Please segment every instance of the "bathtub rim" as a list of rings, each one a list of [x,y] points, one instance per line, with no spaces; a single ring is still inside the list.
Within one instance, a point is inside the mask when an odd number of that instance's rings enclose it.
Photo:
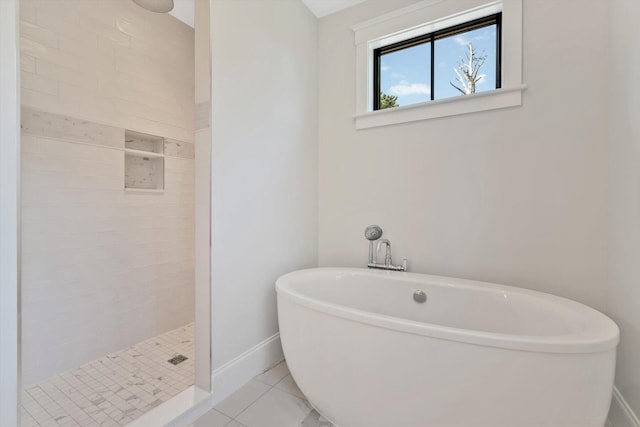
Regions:
[[[531,352],[572,354],[581,353],[597,353],[615,350],[619,342],[620,334],[617,324],[604,314],[588,306],[573,300],[551,294],[518,287],[466,279],[417,273],[385,271],[356,268],[321,267],[294,271],[281,276],[276,281],[276,290],[278,298],[282,297],[294,303],[322,313],[371,326],[405,333],[433,338],[484,346]],[[558,335],[519,335],[458,328],[400,318],[361,310],[317,299],[292,289],[291,281],[298,276],[311,274],[315,272],[334,273],[359,273],[374,276],[388,277],[393,280],[404,279],[419,280],[435,282],[446,281],[448,286],[489,288],[517,293],[543,299],[548,299],[586,314],[590,320],[599,323],[587,332]]]

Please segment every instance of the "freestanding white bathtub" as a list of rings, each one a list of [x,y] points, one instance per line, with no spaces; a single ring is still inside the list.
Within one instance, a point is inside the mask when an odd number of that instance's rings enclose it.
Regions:
[[[339,427],[604,427],[611,399],[619,330],[608,317],[582,304],[552,295],[501,285],[438,276],[357,269],[330,268],[296,271],[277,279],[278,311],[281,338],[287,363],[297,384],[317,410]],[[425,291],[428,301],[418,304],[412,297],[416,290]]]

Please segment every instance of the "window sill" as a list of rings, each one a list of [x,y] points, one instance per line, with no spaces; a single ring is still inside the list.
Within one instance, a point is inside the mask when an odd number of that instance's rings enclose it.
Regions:
[[[356,130],[431,119],[511,107],[522,105],[522,93],[526,88],[526,84],[514,87],[504,88],[474,94],[455,97],[387,109],[367,112],[353,115]]]

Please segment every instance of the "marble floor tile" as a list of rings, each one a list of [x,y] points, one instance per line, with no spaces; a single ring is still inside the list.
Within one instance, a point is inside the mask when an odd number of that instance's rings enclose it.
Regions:
[[[312,410],[303,421],[299,427],[336,427],[323,417],[316,411]]]
[[[243,411],[251,405],[270,389],[270,386],[254,379],[221,402],[215,407],[218,411],[232,418],[236,417]]]
[[[188,325],[147,340],[121,351],[110,354],[69,371],[64,372],[39,383],[27,387],[23,390],[22,414],[25,425],[30,427],[95,426],[123,426],[194,384],[194,323]],[[167,360],[181,353],[189,359],[177,365],[173,365]]]
[[[255,379],[266,384],[273,386],[275,385],[290,373],[285,361],[281,362],[264,373],[256,377]]]
[[[283,361],[264,373],[256,377],[246,385],[215,407],[216,411],[226,418],[222,418],[215,414],[209,414],[210,419],[201,419],[191,427],[217,427],[221,424],[225,427],[336,427],[310,407],[304,395],[298,387],[289,372],[287,365]],[[223,424],[228,417],[234,418],[228,423]]]
[[[298,427],[311,410],[310,406],[303,400],[297,397],[276,388],[271,389],[235,418],[240,422],[248,427]]]
[[[212,409],[206,413],[195,422],[191,427],[225,427],[229,425],[233,420],[230,418],[214,409]]]
[[[306,399],[304,395],[295,382],[291,374],[289,374],[274,386],[281,390],[303,399]]]

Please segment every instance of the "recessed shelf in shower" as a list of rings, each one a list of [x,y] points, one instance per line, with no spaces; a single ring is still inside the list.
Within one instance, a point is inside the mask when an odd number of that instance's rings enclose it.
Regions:
[[[125,130],[125,191],[150,192],[158,193],[164,191],[164,137],[127,130]]]

